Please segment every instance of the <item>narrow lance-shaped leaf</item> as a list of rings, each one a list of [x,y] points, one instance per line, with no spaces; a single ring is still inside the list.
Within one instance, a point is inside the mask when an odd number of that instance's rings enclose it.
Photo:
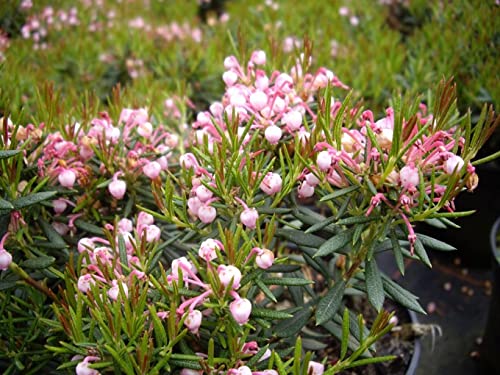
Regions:
[[[320,246],[318,251],[315,253],[314,257],[324,256],[335,252],[336,251],[341,249],[347,245],[351,241],[353,234],[353,229],[344,231],[326,241]]]
[[[349,310],[345,307],[344,311],[342,323],[342,332],[341,349],[340,360],[342,360],[345,356],[347,352],[348,347],[349,333],[349,322],[350,324]]]
[[[432,265],[425,249],[424,246],[418,237],[417,236],[417,240],[416,240],[414,245],[415,253],[421,260],[424,264],[425,264],[430,268],[432,268]]]
[[[417,238],[421,241],[422,245],[429,247],[436,250],[443,251],[454,251],[457,249],[456,248],[446,243],[428,236],[421,234],[417,234]]]
[[[350,187],[343,188],[338,190],[333,193],[324,196],[319,200],[322,202],[329,201],[350,193],[354,191],[359,189],[359,186],[348,186]]]
[[[316,324],[319,325],[326,322],[332,318],[335,314],[340,306],[345,289],[347,283],[343,280],[339,280],[333,287],[323,298],[319,301],[316,313]]]
[[[40,256],[40,257],[28,259],[29,260],[24,261],[22,265],[27,268],[38,269],[42,269],[46,268],[50,266],[55,262],[55,258],[51,256]]]
[[[306,246],[316,248],[322,245],[324,241],[321,237],[310,234],[307,234],[301,231],[289,229],[283,229],[278,231],[277,229],[276,234],[298,245]]]
[[[401,275],[405,275],[404,274],[405,269],[403,256],[400,244],[394,231],[395,230],[391,230],[390,234],[390,238],[392,246],[392,248],[395,258],[398,269],[400,271]]]
[[[311,308],[307,307],[308,308],[303,308],[298,311],[294,313],[293,317],[282,321],[275,326],[275,332],[278,337],[288,337],[296,335],[308,322],[312,314]]]
[[[293,317],[293,315],[287,312],[275,310],[273,309],[267,309],[263,308],[253,307],[251,313],[252,317],[257,318],[262,318],[270,320],[280,320],[289,319]]]
[[[28,207],[49,199],[57,194],[57,192],[55,191],[52,191],[48,192],[42,192],[36,193],[16,199],[12,203],[15,209],[20,209]]]
[[[0,160],[9,158],[14,156],[20,153],[23,150],[1,150],[0,153]]]
[[[0,199],[0,210],[10,210],[14,209],[14,207],[11,202],[8,201],[1,198]]]
[[[366,261],[365,267],[366,285],[367,289],[368,299],[372,305],[377,311],[381,310],[384,300],[384,290],[383,286],[382,281],[378,267],[374,258]]]
[[[409,309],[419,313],[426,314],[425,310],[421,306],[418,302],[418,298],[391,280],[384,276],[382,276],[382,281],[384,289],[391,298],[405,307]]]

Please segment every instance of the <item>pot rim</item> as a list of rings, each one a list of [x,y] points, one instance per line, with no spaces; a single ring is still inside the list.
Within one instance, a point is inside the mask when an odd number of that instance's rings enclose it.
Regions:
[[[498,243],[497,239],[497,235],[500,230],[500,216],[494,223],[491,230],[490,235],[490,243],[491,251],[495,261],[498,263],[500,263],[497,259],[498,259],[499,251],[497,243]]]
[[[420,338],[417,337],[414,341],[414,351],[407,369],[405,374],[408,375],[415,375],[420,360],[421,352],[421,342]],[[418,319],[417,315],[414,311],[407,309],[408,314],[409,313],[412,324],[418,324]]]

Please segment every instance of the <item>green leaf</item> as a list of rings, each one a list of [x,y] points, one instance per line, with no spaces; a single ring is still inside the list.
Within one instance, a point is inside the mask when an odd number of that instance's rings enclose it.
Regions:
[[[342,325],[342,332],[341,349],[340,360],[342,360],[345,356],[347,352],[348,347],[349,335],[349,321],[350,323],[349,311],[346,307],[344,310]]]
[[[84,221],[78,218],[75,222],[76,227],[89,233],[101,236],[104,234],[103,229],[95,225]]]
[[[429,247],[436,250],[443,251],[453,251],[457,250],[456,248],[446,243],[428,236],[421,234],[417,234],[417,238],[421,241],[422,245]]]
[[[417,240],[416,240],[414,245],[415,253],[420,259],[420,260],[430,268],[432,268],[432,265],[425,249],[421,241],[417,236]]]
[[[40,257],[28,259],[22,263],[23,267],[35,269],[42,269],[47,268],[52,265],[55,261],[55,258],[51,256],[40,256]]]
[[[372,305],[379,312],[382,308],[384,300],[384,290],[383,286],[382,281],[378,267],[374,258],[366,261],[365,266],[366,285],[367,289],[368,299]]]
[[[328,322],[322,324],[322,328],[323,327],[335,337],[340,341],[342,341],[343,331],[341,325],[332,321],[326,321]],[[347,344],[348,348],[349,349],[354,352],[355,351],[359,348],[360,344],[359,340],[353,335],[351,330],[351,335],[348,335],[348,340]],[[365,355],[369,356],[371,355],[368,351]]]
[[[294,272],[301,269],[301,266],[299,265],[278,264],[277,264],[274,264],[274,265],[267,269],[266,271],[271,273],[275,272],[280,273],[287,273]]]
[[[269,285],[274,285],[293,286],[301,286],[308,285],[313,283],[312,281],[300,278],[284,277],[286,278],[271,278],[263,279],[264,284]]]
[[[36,193],[16,199],[12,203],[15,209],[20,209],[28,207],[49,199],[55,196],[58,193],[55,191],[51,191],[47,192],[40,192]]]
[[[17,284],[17,282],[12,280],[1,280],[0,283],[0,291],[12,288],[16,286]]]
[[[120,262],[123,266],[128,267],[129,264],[128,263],[127,251],[125,242],[124,237],[123,235],[119,235],[118,238],[118,246]]]
[[[320,325],[330,320],[335,314],[340,306],[345,289],[347,283],[343,280],[339,280],[333,287],[323,298],[319,301],[316,313],[316,325]]]
[[[14,156],[20,153],[23,150],[1,150],[0,153],[0,160],[2,159],[6,159]]]
[[[399,303],[403,306],[409,309],[419,313],[426,314],[425,310],[421,306],[418,302],[418,298],[408,291],[403,288],[393,281],[383,275],[382,280],[385,292],[395,301]]]
[[[253,307],[251,313],[252,317],[257,318],[262,318],[270,320],[278,320],[289,319],[293,317],[293,314],[291,314],[287,312],[274,310],[272,309],[268,309],[256,307]]]
[[[42,229],[49,242],[49,247],[55,249],[62,249],[66,247],[66,243],[62,237],[49,223],[42,219],[40,219],[39,222],[40,226]]]
[[[279,337],[287,337],[294,336],[308,323],[312,313],[311,309],[309,307],[303,308],[294,313],[292,318],[284,320],[279,323],[275,326],[275,334]]]
[[[321,237],[310,234],[307,234],[301,231],[290,229],[280,229],[276,231],[276,235],[277,235],[291,242],[301,246],[305,246],[310,247],[317,248],[322,245],[325,241]]]
[[[256,285],[269,299],[275,303],[277,303],[277,299],[276,298],[270,289],[259,279],[255,279],[254,281]]]
[[[349,368],[367,365],[370,364],[379,363],[388,361],[393,360],[397,357],[393,355],[389,355],[387,356],[383,356],[371,358],[368,358],[357,360],[345,367],[346,369]]]
[[[400,273],[403,275],[405,270],[404,262],[402,250],[398,239],[394,230],[391,230],[390,235],[390,240],[392,245],[392,249],[394,253],[396,263]]]
[[[333,193],[323,196],[320,200],[320,202],[323,202],[335,199],[342,196],[350,193],[360,188],[356,184],[355,186],[351,186],[344,188],[338,190]]]
[[[305,232],[306,233],[315,233],[313,232],[319,231],[326,227],[332,223],[336,220],[336,217],[332,216],[333,217],[326,218],[326,219],[315,224],[308,228]]]
[[[375,220],[379,220],[381,218],[378,216],[371,216],[367,217],[363,215],[362,216],[358,216],[350,217],[343,219],[340,220],[335,224],[340,225],[347,225],[360,224],[370,222]]]
[[[314,258],[321,256],[329,255],[330,254],[341,249],[347,245],[352,239],[353,235],[353,231],[352,229],[344,231],[332,237],[325,242],[321,245],[316,253],[315,252]]]
[[[9,210],[9,211],[14,209],[14,207],[11,202],[8,201],[1,198],[0,199],[0,210]]]
[[[440,220],[436,218],[425,219],[425,223],[433,227],[440,229],[447,229],[447,226]]]
[[[260,350],[250,358],[246,364],[248,367],[252,367],[259,362],[259,361],[264,355],[268,349],[270,345],[266,345],[266,346],[260,348]]]

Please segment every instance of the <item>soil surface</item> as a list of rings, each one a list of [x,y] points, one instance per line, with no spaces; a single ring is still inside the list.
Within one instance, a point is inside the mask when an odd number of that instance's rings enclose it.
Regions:
[[[440,326],[443,335],[428,335],[421,338],[422,350],[418,366],[415,375],[439,375],[443,374],[466,375],[473,375],[480,374],[479,368],[480,354],[483,332],[486,322],[491,294],[491,280],[492,274],[490,268],[472,268],[460,256],[460,251],[448,253],[429,252],[433,266],[431,270],[419,262],[411,261],[407,264],[405,276],[399,275],[391,254],[386,254],[379,260],[383,262],[386,273],[407,289],[420,297],[420,303],[427,311],[429,315],[418,315],[419,323]]]

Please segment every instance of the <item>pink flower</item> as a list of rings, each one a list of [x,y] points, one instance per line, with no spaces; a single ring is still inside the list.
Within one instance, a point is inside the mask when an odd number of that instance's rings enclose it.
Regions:
[[[330,167],[332,162],[332,158],[329,152],[330,151],[322,151],[318,153],[317,158],[317,164],[319,169],[324,172],[328,170]]]
[[[71,169],[64,169],[58,176],[58,180],[60,184],[64,187],[71,188],[73,187],[76,180],[76,176],[75,172]]]
[[[256,341],[251,341],[244,344],[241,350],[242,353],[247,354],[255,354],[260,350]]]
[[[92,239],[84,237],[85,238],[81,238],[78,242],[77,248],[79,252],[80,253],[91,250],[91,251],[95,248],[95,244],[92,240]]]
[[[217,213],[215,208],[206,204],[202,204],[199,208],[197,212],[197,215],[201,222],[207,224],[211,223],[215,220],[216,216]]]
[[[112,286],[108,291],[108,296],[113,300],[117,300],[117,299],[120,294],[120,289],[117,280],[112,280]],[[125,297],[128,297],[128,288],[126,284],[120,281]]]
[[[254,110],[259,111],[266,107],[268,101],[268,97],[267,96],[263,91],[259,90],[258,90],[251,94],[249,100]]]
[[[313,173],[309,173],[305,175],[305,182],[309,185],[313,187],[317,186],[320,182],[320,181]]]
[[[268,172],[262,181],[260,185],[261,190],[263,190],[266,194],[271,195],[272,195],[280,191],[282,187],[282,179],[280,175],[276,173]]]
[[[256,227],[256,223],[259,216],[258,211],[254,208],[248,208],[248,207],[244,209],[240,215],[240,221],[249,229],[255,229]]]
[[[162,169],[161,165],[157,162],[155,161],[151,161],[144,165],[142,169],[144,174],[151,179],[155,179],[159,176]]]
[[[196,370],[185,368],[181,370],[180,375],[203,375],[203,371],[201,370]]]
[[[54,211],[56,214],[60,214],[64,212],[66,210],[67,206],[67,204],[65,200],[60,198],[60,199],[53,200],[52,203],[54,210]]]
[[[393,130],[388,128],[384,128],[379,132],[381,133],[376,134],[376,139],[378,143],[382,149],[386,150],[390,149],[392,145],[393,135]]]
[[[190,330],[190,332],[195,334],[198,333],[199,327],[201,326],[202,318],[202,313],[198,310],[192,310],[194,311],[190,311],[188,315],[184,321],[184,325]]]
[[[258,267],[262,269],[266,269],[272,266],[274,261],[274,254],[271,250],[267,249],[259,249],[259,252],[257,252],[257,255],[255,260]]]
[[[90,356],[86,356],[85,359],[76,366],[76,374],[79,375],[100,375],[100,372],[94,369],[89,368],[89,362],[98,360],[101,358]]]
[[[282,130],[278,126],[274,125],[269,125],[265,130],[265,137],[268,142],[272,145],[274,145],[278,143],[281,138],[282,134]]]
[[[308,184],[307,181],[305,181],[299,186],[298,190],[298,194],[299,198],[307,198],[313,196],[315,191],[314,187]]]
[[[172,262],[171,266],[172,276],[177,280],[179,273],[179,269],[181,270],[183,275],[183,279],[187,279],[188,275],[186,270],[189,270],[196,274],[196,268],[188,261],[186,257],[179,257],[181,258],[174,259]]]
[[[151,123],[147,122],[143,122],[137,126],[137,133],[141,136],[145,138],[149,138],[152,134],[153,130],[153,127]]]
[[[128,233],[132,232],[133,228],[133,224],[131,220],[126,218],[122,218],[118,223],[118,228],[121,233]]]
[[[254,51],[251,56],[251,62],[257,65],[264,65],[266,62],[266,56],[265,52],[261,50],[256,50],[258,51]]]
[[[252,309],[252,304],[248,299],[244,298],[239,298],[230,303],[230,311],[232,315],[236,322],[240,325],[246,324],[248,322]]]
[[[146,242],[151,243],[149,242],[159,241],[161,235],[161,231],[159,227],[155,225],[148,225],[146,228]]]
[[[10,253],[8,252],[3,248],[1,248],[0,251],[0,271],[4,271],[7,270],[12,262],[12,257]]]
[[[150,214],[146,212],[142,211],[138,213],[137,222],[137,230],[140,234],[142,232],[142,228],[143,228],[154,223],[154,217]]]
[[[235,69],[239,68],[239,64],[237,58],[234,56],[229,56],[225,58],[224,63],[224,68],[226,69],[230,69],[234,68]]]
[[[217,269],[218,275],[220,280],[222,284],[226,287],[230,284],[232,279],[231,289],[237,289],[240,287],[240,283],[242,275],[240,270],[236,267],[232,265],[224,266],[226,265],[220,265]]]
[[[197,216],[199,208],[202,206],[202,201],[201,203],[200,199],[196,196],[188,199],[187,203],[190,214]]]
[[[227,373],[227,375],[252,375],[252,373],[251,369],[247,366],[240,366],[240,367],[236,369],[234,368],[230,369]]]
[[[409,189],[414,189],[419,183],[420,178],[419,177],[418,169],[413,166],[406,166],[401,169],[399,174],[400,176],[400,180],[403,187]]]
[[[444,162],[444,170],[447,174],[451,174],[455,172],[457,173],[460,172],[464,165],[464,160],[460,157],[454,154],[449,154],[449,158]]]
[[[86,274],[79,277],[77,284],[78,289],[83,293],[87,293],[90,288],[91,285],[95,284],[95,280],[93,278],[91,274]]]
[[[108,190],[110,193],[114,198],[119,200],[123,198],[125,194],[127,186],[125,181],[116,179],[114,179],[108,186]]]
[[[310,361],[308,365],[308,375],[322,375],[324,371],[324,365],[320,363],[314,361]]]
[[[237,74],[235,72],[231,71],[226,71],[225,73],[224,71],[222,78],[225,83],[228,87],[232,86],[237,82],[238,78]]]
[[[201,202],[205,202],[212,198],[213,196],[213,192],[203,185],[199,185],[196,189],[195,191],[196,195],[199,199]]]
[[[198,253],[201,258],[207,261],[210,261],[217,258],[216,250],[220,250],[223,248],[221,242],[210,238],[202,242]]]
[[[302,124],[302,115],[299,111],[292,110],[284,115],[282,121],[284,123],[288,126],[290,130],[295,131],[299,129]]]

